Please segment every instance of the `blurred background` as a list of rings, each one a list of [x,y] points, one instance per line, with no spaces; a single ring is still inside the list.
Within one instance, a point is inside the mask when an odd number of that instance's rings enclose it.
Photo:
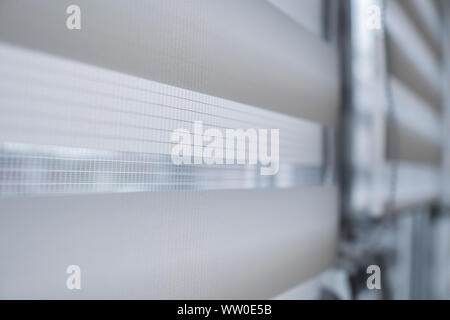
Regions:
[[[123,1],[113,0],[0,0],[0,299],[450,299],[450,14],[450,0],[143,0]],[[192,129],[193,122],[202,120],[205,128],[280,128],[280,170],[276,176],[260,176],[258,165],[174,165],[171,161],[171,133],[178,128]],[[72,264],[81,267],[81,290],[68,290],[66,268]],[[373,289],[368,284],[370,266],[379,266],[381,289]]]

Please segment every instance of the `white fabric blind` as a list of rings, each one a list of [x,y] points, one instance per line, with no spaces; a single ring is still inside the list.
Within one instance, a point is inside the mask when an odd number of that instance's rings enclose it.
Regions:
[[[5,258],[0,265],[1,277],[0,296],[11,298],[87,298],[210,299],[264,299],[273,297],[329,267],[334,262],[337,234],[337,194],[334,188],[312,188],[268,191],[243,190],[120,194],[89,196],[40,197],[32,199],[11,198],[1,200],[2,212],[0,220],[0,253]],[[82,290],[75,293],[65,288],[65,268],[70,264],[78,264],[82,270]]]
[[[387,159],[392,165],[390,182],[396,187],[392,190],[395,204],[399,208],[439,198],[440,189],[439,171],[442,155],[442,109],[441,46],[439,30],[441,18],[438,12],[437,2],[431,1],[412,1],[392,0],[387,2],[386,14],[388,67],[389,76],[388,85],[388,98],[391,110],[388,114],[387,147]],[[412,177],[416,177],[416,181],[420,181],[421,187],[412,183]]]
[[[390,120],[396,122],[390,128],[388,144],[388,157],[408,161],[415,161],[438,165],[441,160],[441,121],[439,118],[439,112],[432,107],[420,96],[416,94],[399,80],[392,76],[390,83],[392,94],[392,102],[394,106],[394,119]]]
[[[424,39],[432,48],[439,56],[441,51],[442,31],[442,20],[440,14],[444,9],[440,0],[431,0],[427,1],[413,0],[399,0],[399,2],[412,20],[420,32],[425,36]]]
[[[323,34],[324,20],[324,10],[326,10],[324,1],[320,0],[305,0],[301,1],[291,0],[266,0],[294,21],[303,26],[313,33],[319,37]]]
[[[439,68],[439,57],[429,44],[425,41],[426,37],[398,1],[387,1],[386,20],[388,35],[388,52],[390,72],[429,102],[431,106],[439,110],[441,105],[440,96],[441,84],[441,80]]]
[[[125,3],[115,0],[105,2],[100,0],[78,2],[82,12],[82,29],[78,32],[69,32],[65,27],[65,10],[72,2],[44,0],[36,2],[20,1],[2,1],[0,15],[0,39],[55,54],[179,87],[277,111],[329,125],[335,125],[339,95],[337,51],[335,46],[322,40],[320,35],[315,34],[281,12],[278,8],[266,1],[253,0],[249,1],[210,1],[142,0]],[[317,4],[291,7],[302,16],[310,15],[316,29],[320,24]]]
[[[339,102],[339,81],[337,47],[322,38],[320,7],[311,1],[302,5],[280,1],[174,1],[121,1],[79,0],[83,28],[72,32],[65,28],[66,10],[72,1],[34,1],[13,0],[0,2],[0,79],[0,171],[1,179],[0,255],[9,257],[0,266],[0,296],[7,298],[72,298],[60,276],[68,265],[78,264],[89,277],[79,298],[270,298],[321,272],[334,262],[338,224],[338,192],[333,176],[333,136]],[[264,179],[255,168],[176,167],[168,161],[170,131],[180,127],[190,128],[195,120],[202,120],[208,128],[280,128],[280,173]]]

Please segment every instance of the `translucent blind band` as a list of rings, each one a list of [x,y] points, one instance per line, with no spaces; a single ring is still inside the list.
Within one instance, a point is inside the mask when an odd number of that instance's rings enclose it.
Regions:
[[[7,45],[0,45],[0,70],[4,76],[0,81],[0,109],[3,116],[0,120],[1,146],[0,152],[2,181],[0,185],[0,195],[20,195],[99,192],[162,191],[255,188],[272,188],[333,184],[333,130],[309,121],[159,83]],[[174,143],[170,140],[173,130],[183,128],[192,131],[194,121],[202,121],[204,128],[233,129],[280,129],[280,168],[277,176],[260,176],[260,166],[242,165],[174,165],[170,156]]]
[[[440,180],[441,176],[439,167],[432,165],[415,162],[404,161],[398,162],[392,161],[377,169],[377,175],[378,179],[371,180],[370,175],[370,171],[360,169],[355,176],[354,181],[353,195],[354,201],[354,210],[364,210],[373,209],[372,206],[379,208],[374,215],[381,215],[385,214],[386,210],[399,210],[438,200],[440,191]]]

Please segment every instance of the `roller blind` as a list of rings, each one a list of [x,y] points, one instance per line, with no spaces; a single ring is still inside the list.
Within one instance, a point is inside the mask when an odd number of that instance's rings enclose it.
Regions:
[[[442,155],[442,113],[441,40],[439,31],[441,20],[439,13],[438,2],[430,1],[393,1],[386,2],[387,52],[389,77],[388,84],[388,102],[390,109],[388,113],[387,146],[387,161],[393,165],[391,181],[395,181],[396,187],[394,191],[397,205],[401,207],[410,204],[415,204],[435,199],[439,196],[440,188],[439,172]],[[421,186],[410,186],[411,180],[414,175],[418,177],[422,175]],[[429,186],[425,188],[423,181]]]
[[[441,168],[443,148],[442,68],[442,41],[440,33],[441,18],[439,12],[439,1],[388,1],[366,0],[351,2],[352,16],[351,61],[351,96],[352,118],[349,122],[349,129],[352,140],[348,152],[352,176],[350,185],[349,210],[359,215],[381,216],[396,211],[402,211],[407,207],[427,204],[438,199],[442,191],[441,184]],[[380,8],[380,28],[367,28],[367,14],[369,5]]]
[[[338,54],[336,45],[323,38],[322,1],[308,1],[301,5],[286,1],[78,1],[81,11],[82,30],[70,31],[65,27],[66,9],[72,1],[1,1],[0,6],[0,121],[1,227],[0,255],[9,257],[0,266],[0,296],[20,298],[72,298],[60,276],[68,265],[79,264],[89,277],[80,298],[271,298],[322,271],[333,263],[336,251],[338,198],[333,172],[334,136],[339,98]],[[280,128],[280,172],[274,176],[261,177],[258,167],[175,166],[170,160],[170,133],[179,128],[191,129],[195,121],[202,121],[205,128]]]

